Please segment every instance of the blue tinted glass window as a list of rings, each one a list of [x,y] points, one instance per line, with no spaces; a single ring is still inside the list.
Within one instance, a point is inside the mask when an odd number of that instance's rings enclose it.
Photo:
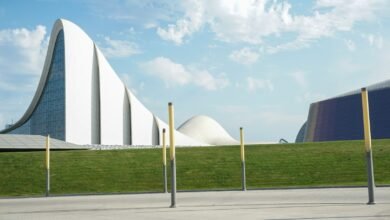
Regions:
[[[364,138],[363,117],[362,113],[361,94],[359,93],[327,100],[317,103],[318,107],[318,112],[314,122],[315,126],[314,130],[313,141],[325,141],[348,140],[356,140]],[[371,127],[371,134],[373,139],[379,139],[390,138],[390,117],[389,113],[390,109],[390,87],[385,87],[372,91],[368,91]]]
[[[8,133],[19,134],[28,134],[49,135],[54,138],[65,140],[65,77],[64,54],[64,36],[63,31],[60,31],[57,37],[50,66],[47,80],[41,97],[30,118],[21,126]]]

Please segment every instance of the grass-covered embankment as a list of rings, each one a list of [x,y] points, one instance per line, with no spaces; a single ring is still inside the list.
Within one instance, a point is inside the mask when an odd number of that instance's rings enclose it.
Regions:
[[[246,146],[246,156],[247,184],[248,188],[275,187],[326,186],[345,186],[366,185],[364,149],[362,141],[344,141],[338,142]],[[152,191],[163,191],[161,149],[136,149],[134,150],[88,151],[55,151],[51,153],[51,193],[56,194],[89,193],[139,192]],[[176,152],[177,164],[177,190],[228,189],[241,189],[241,170],[239,146],[220,147],[177,148]],[[45,191],[45,185],[44,152],[1,152],[0,157],[0,196],[39,195],[43,195]],[[390,184],[390,140],[378,140],[373,142],[374,155],[375,177],[377,184]],[[169,174],[169,152],[168,155],[168,170]]]

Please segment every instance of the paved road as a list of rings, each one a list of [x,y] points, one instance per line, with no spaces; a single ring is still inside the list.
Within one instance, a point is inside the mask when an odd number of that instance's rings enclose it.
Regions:
[[[143,194],[121,195],[81,196],[38,198],[6,199],[0,199],[0,219],[64,219],[68,220],[75,219],[180,219],[188,220],[209,219],[270,219],[274,220],[313,219],[319,220],[328,219],[335,220],[390,219],[390,188],[376,188],[376,205],[366,205],[367,197],[367,188],[309,189],[277,190],[270,190],[215,192],[178,192],[177,197],[177,208],[169,208],[170,202],[170,194]]]

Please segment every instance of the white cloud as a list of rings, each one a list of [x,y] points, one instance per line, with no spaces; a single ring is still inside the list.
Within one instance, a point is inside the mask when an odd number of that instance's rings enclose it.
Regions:
[[[184,16],[178,19],[176,23],[170,24],[166,27],[158,27],[157,32],[162,39],[172,41],[177,44],[181,44],[185,38],[200,30],[205,26],[208,26],[218,39],[227,42],[241,42],[253,45],[259,45],[263,43],[265,38],[269,36],[278,36],[284,33],[289,33],[296,34],[296,38],[290,41],[274,46],[270,46],[268,50],[271,54],[281,50],[302,48],[307,47],[314,41],[320,38],[332,36],[337,32],[351,30],[356,23],[372,19],[376,17],[379,11],[383,9],[388,3],[384,0],[358,1],[343,1],[317,0],[314,5],[310,14],[306,15],[292,14],[289,10],[293,7],[289,2],[285,1],[272,0],[229,0],[231,1],[219,0],[212,1],[204,0],[192,0],[184,2],[183,12]]]
[[[184,85],[189,83],[192,77],[190,72],[188,72],[186,68],[183,65],[175,63],[168,58],[162,57],[158,57],[154,59],[143,64],[142,65],[143,70],[148,74],[157,77],[161,79],[165,82],[166,86],[168,87],[176,85]]]
[[[241,64],[248,65],[256,62],[259,58],[259,53],[255,52],[252,50],[248,48],[242,48],[244,49],[233,51],[229,56],[229,58],[234,61]]]
[[[307,81],[306,77],[304,72],[300,71],[295,71],[297,72],[294,72],[290,74],[289,74],[298,85],[304,88],[306,88],[308,84]]]
[[[144,25],[145,29],[151,29],[159,27],[158,26],[156,23],[152,22],[148,23],[147,23]]]
[[[46,27],[41,25],[37,25],[35,29],[29,30],[25,28],[13,29],[8,29],[0,30],[0,67],[2,70],[1,72],[9,74],[19,74],[38,75],[41,73],[46,51],[47,51],[48,42],[48,38],[45,38],[46,34]]]
[[[193,79],[193,83],[208,90],[216,90],[222,88],[224,88],[229,85],[229,81],[224,74],[220,74],[219,76],[215,77],[209,72],[205,70],[197,70],[193,69],[192,73]]]
[[[364,37],[368,42],[370,46],[375,47],[379,49],[383,48],[383,37],[379,35],[371,34],[366,34],[368,35],[363,35],[363,39]]]
[[[193,0],[191,1],[186,1],[185,8],[185,13],[184,18],[177,20],[176,24],[171,24],[165,29],[158,27],[157,29],[157,33],[162,39],[172,41],[178,45],[183,43],[183,38],[199,30],[203,24],[204,6],[203,2]]]
[[[345,43],[349,51],[355,51],[356,50],[356,46],[354,42],[355,41],[350,40],[346,40]]]
[[[21,28],[0,30],[0,100],[2,100],[2,105],[0,105],[0,110],[2,113],[2,121],[0,121],[0,128],[1,130],[6,122],[11,122],[10,117],[15,119],[19,118],[31,100],[38,81],[38,77],[41,73],[48,45],[49,39],[46,35],[46,27],[39,25],[33,29]]]
[[[133,42],[124,40],[114,40],[108,37],[104,37],[104,45],[100,46],[105,56],[110,57],[115,57],[119,58],[122,57],[126,57],[141,53],[141,52],[137,44]]]
[[[370,20],[376,17],[376,13],[380,11],[387,4],[385,0],[363,1],[353,1],[349,2],[337,0],[336,1],[322,0],[317,0],[312,16],[295,16],[292,24],[284,29],[284,31],[290,31],[295,32],[299,35],[295,40],[273,47],[269,48],[269,52],[273,53],[281,50],[296,49],[307,47],[314,41],[323,37],[333,36],[337,32],[350,31],[357,22]]]
[[[157,24],[162,21],[172,21],[173,16],[178,13],[178,9],[181,1],[179,0],[160,1],[152,0],[109,0],[111,1],[103,0],[94,0],[92,1],[86,1],[87,5],[92,12],[92,13],[115,21],[126,22],[130,22],[134,24],[139,27],[146,27],[153,23]]]
[[[249,91],[263,90],[267,90],[272,91],[274,90],[274,86],[272,82],[270,80],[264,79],[259,79],[251,77],[247,77],[246,82],[247,80],[247,87]]]
[[[229,84],[229,80],[222,74],[216,77],[212,74],[206,70],[199,70],[195,68],[187,67],[181,64],[176,63],[168,58],[162,57],[158,57],[154,59],[149,61],[142,64],[141,67],[147,74],[157,77],[164,81],[166,87],[171,87],[176,85],[181,86],[190,84],[194,84],[207,90],[215,90],[220,89],[225,87]]]

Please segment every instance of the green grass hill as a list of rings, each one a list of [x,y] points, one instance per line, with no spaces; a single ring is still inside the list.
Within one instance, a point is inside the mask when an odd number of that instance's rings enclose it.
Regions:
[[[365,154],[363,141],[341,141],[314,143],[262,145],[250,145],[245,147],[247,188],[309,187],[348,186],[366,186],[366,175]],[[56,195],[71,194],[98,193],[155,192],[162,192],[163,188],[162,163],[162,151],[160,147],[153,149],[143,149],[94,151],[90,150],[66,151],[51,151],[51,193]],[[177,190],[198,190],[241,189],[241,173],[240,150],[239,146],[225,146],[221,147],[204,147],[176,148],[177,168]],[[43,151],[34,151],[30,152],[0,152],[0,196],[25,196],[44,195],[45,189],[45,155]],[[373,149],[376,185],[390,184],[390,140],[374,140]],[[167,157],[167,170],[169,175],[169,151]]]

